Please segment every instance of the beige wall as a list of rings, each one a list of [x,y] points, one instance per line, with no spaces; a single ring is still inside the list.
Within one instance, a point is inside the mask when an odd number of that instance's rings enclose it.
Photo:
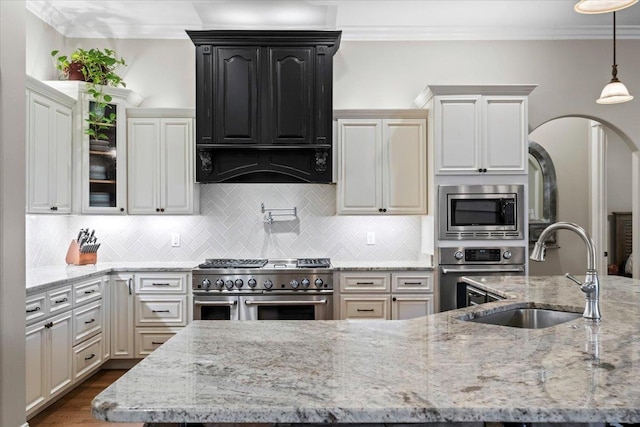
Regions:
[[[24,23],[25,7],[24,0],[0,1],[0,427],[17,427],[25,424],[25,319],[24,315],[25,293],[25,218],[24,214],[25,198],[25,113],[25,99],[24,84],[25,66]]]
[[[607,186],[606,191],[608,212],[630,212],[632,208],[631,195],[632,197],[632,165],[631,150],[627,144],[614,132],[605,127],[605,132],[607,140]]]
[[[530,140],[539,143],[549,154],[554,163],[557,178],[558,206],[557,220],[576,223],[589,231],[589,194],[587,169],[588,165],[590,125],[590,120],[579,118],[563,118],[548,122],[532,132],[529,136]],[[575,233],[562,230],[557,233],[558,249],[548,248],[545,262],[540,263],[531,261],[529,265],[531,275],[548,275],[563,274],[567,272],[577,275],[583,275],[586,270],[586,263],[587,255],[584,243]]]

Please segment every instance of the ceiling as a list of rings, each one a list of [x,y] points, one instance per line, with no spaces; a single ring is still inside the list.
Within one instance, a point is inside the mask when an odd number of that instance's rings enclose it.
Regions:
[[[309,0],[111,0],[91,1],[69,0],[26,0],[27,9],[68,38],[146,38],[187,39],[185,30],[222,29],[296,29],[343,30],[343,40],[518,40],[609,39],[612,35],[612,14],[586,15],[574,12],[573,7],[577,0]],[[617,13],[617,37],[640,39],[640,3]]]

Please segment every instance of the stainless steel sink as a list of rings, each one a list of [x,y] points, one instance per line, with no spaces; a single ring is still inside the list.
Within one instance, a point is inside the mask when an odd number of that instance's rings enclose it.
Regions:
[[[583,317],[581,313],[568,312],[549,309],[529,308],[514,308],[504,311],[483,315],[476,315],[472,318],[467,318],[463,319],[473,322],[512,327],[530,329],[538,329],[550,327]]]

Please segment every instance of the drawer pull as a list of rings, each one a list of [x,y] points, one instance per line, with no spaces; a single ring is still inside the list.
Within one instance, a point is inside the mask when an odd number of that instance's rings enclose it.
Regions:
[[[45,324],[44,327],[48,329],[53,327],[53,322],[49,322]]]
[[[154,345],[161,345],[165,343],[161,342],[158,342],[152,341],[151,344]]]
[[[422,285],[422,282],[405,282],[402,284],[407,285]]]
[[[171,286],[171,284],[169,283],[152,283],[152,286]]]
[[[91,290],[86,290],[85,289],[84,294],[91,294],[97,291],[94,289]]]
[[[358,312],[374,312],[374,309],[357,309]]]
[[[41,310],[41,307],[39,306],[34,307],[36,308],[31,309],[27,309],[26,312],[27,313],[31,313]]]
[[[89,321],[85,321],[84,324],[90,324],[96,321],[94,320],[96,319],[92,319]]]
[[[153,313],[170,313],[170,310],[152,310]]]
[[[55,300],[54,303],[57,304],[63,303],[68,301],[68,299],[69,298],[65,297],[59,300]]]
[[[95,358],[95,354],[91,354],[90,356],[84,358],[85,361],[91,360],[91,359]]]
[[[357,285],[374,285],[374,282],[356,282]]]

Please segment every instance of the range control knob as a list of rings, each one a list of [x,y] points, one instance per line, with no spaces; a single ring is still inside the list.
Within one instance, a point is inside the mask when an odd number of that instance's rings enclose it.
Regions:
[[[323,283],[324,283],[322,279],[319,278],[314,281],[315,286],[318,288],[322,287]]]
[[[310,284],[310,282],[307,278],[303,278],[301,282],[301,283],[304,288],[308,288]]]
[[[503,258],[508,260],[509,259],[512,257],[512,253],[508,250],[503,253]]]
[[[225,283],[224,282],[226,288],[229,289],[233,288],[233,286],[234,284],[232,280],[226,280]]]
[[[462,259],[464,255],[462,251],[456,251],[454,254],[454,258],[457,260],[461,260]]]
[[[235,283],[235,285],[238,289],[243,287],[244,282],[243,281],[242,279],[236,279],[234,283]]]
[[[271,280],[267,279],[264,283],[263,285],[265,289],[271,289],[273,286],[273,282]]]
[[[257,283],[255,279],[254,278],[250,278],[252,279],[249,279],[247,283],[249,287],[253,288],[255,287]]]
[[[208,278],[204,278],[206,279],[202,280],[202,288],[206,288],[207,289],[211,287],[211,282]]]
[[[290,284],[291,288],[296,289],[300,286],[299,282],[298,281],[294,279],[295,280],[291,280]]]
[[[222,279],[217,279],[215,282],[215,287],[218,289],[222,289],[222,288],[224,285],[224,283]]]

